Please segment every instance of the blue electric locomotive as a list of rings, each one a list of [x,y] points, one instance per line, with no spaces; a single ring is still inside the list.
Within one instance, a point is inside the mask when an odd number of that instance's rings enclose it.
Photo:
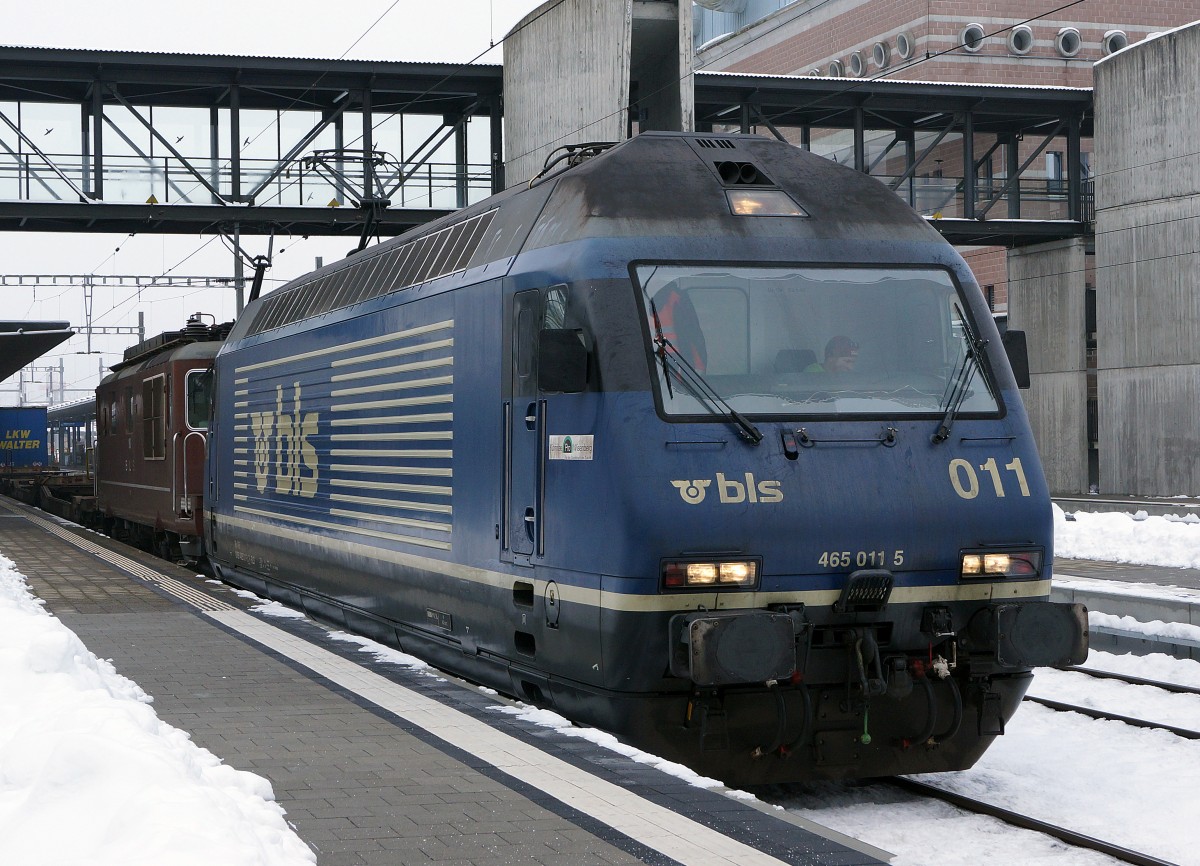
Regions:
[[[917,215],[873,179],[782,143],[751,136],[647,133],[610,148],[578,147],[548,175],[297,280],[248,307],[217,357],[206,510],[208,556],[223,578],[422,656],[447,670],[621,734],[640,746],[733,784],[946,770],[971,766],[1013,713],[1036,666],[1080,661],[1087,639],[1082,609],[1047,603],[1052,549],[1049,497],[1010,363],[980,292],[963,260]]]

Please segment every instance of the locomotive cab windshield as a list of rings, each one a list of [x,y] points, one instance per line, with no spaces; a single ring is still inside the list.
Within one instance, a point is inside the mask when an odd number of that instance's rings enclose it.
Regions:
[[[805,267],[638,264],[633,268],[646,310],[645,327],[651,352],[659,410],[667,420],[702,420],[730,412],[763,418],[830,417],[940,417],[952,411],[955,416],[998,417],[1003,410],[992,374],[973,345],[957,287],[946,271],[928,268]]]

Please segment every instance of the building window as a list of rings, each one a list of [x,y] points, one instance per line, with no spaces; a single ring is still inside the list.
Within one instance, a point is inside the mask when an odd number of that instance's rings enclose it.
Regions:
[[[1034,39],[1032,30],[1028,25],[1020,24],[1011,28],[1008,38],[1008,46],[1011,53],[1016,55],[1023,56],[1028,55],[1034,44]]]
[[[1063,153],[1058,151],[1047,151],[1046,157],[1047,192],[1051,194],[1062,193],[1064,189]]]

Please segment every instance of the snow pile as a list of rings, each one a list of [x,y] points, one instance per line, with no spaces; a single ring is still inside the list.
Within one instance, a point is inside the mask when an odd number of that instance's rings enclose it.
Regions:
[[[1055,554],[1061,557],[1150,565],[1177,567],[1200,568],[1200,522],[1159,517],[1148,517],[1144,514],[1075,512],[1070,520],[1058,505],[1053,505]]]
[[[1143,622],[1127,615],[1121,616],[1089,611],[1089,626],[1094,629],[1106,629],[1144,635],[1165,640],[1200,641],[1200,626],[1176,622],[1165,622],[1158,620]]]
[[[66,626],[43,610],[9,560],[0,555],[0,760],[0,862],[23,866],[171,864],[175,866],[267,866],[315,863],[314,855],[287,825],[267,780],[223,765],[216,756],[192,743],[186,733],[163,723],[149,705],[151,699],[132,681],[116,673],[111,663],[96,658]]]

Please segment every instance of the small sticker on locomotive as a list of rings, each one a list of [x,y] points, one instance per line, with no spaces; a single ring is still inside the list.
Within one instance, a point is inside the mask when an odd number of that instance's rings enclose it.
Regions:
[[[549,460],[584,460],[589,461],[593,459],[593,445],[594,435],[550,435],[549,440]]]
[[[744,474],[744,481],[727,478],[723,473],[716,473],[716,482],[719,501],[723,504],[756,503],[769,504],[783,501],[784,497],[780,482],[775,480],[757,481],[752,473],[748,472]],[[670,482],[678,491],[684,502],[690,505],[700,504],[706,498],[707,490],[714,482],[708,479],[674,480]]]
[[[451,614],[429,608],[426,612],[427,622],[432,626],[448,631],[452,631],[452,619]]]

